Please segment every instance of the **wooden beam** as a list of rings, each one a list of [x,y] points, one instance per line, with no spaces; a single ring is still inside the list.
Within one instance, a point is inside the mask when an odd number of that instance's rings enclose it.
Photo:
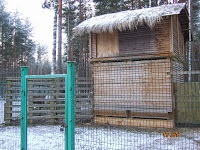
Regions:
[[[151,119],[143,119],[129,118],[125,118],[109,117],[96,117],[94,118],[94,122],[95,124],[106,125],[123,126],[135,127],[152,128],[174,128],[174,121],[172,120],[167,120]]]
[[[200,70],[196,70],[194,71],[179,71],[174,73],[174,75],[183,74],[200,74]]]
[[[119,117],[134,118],[156,118],[165,119],[169,119],[169,114],[171,113],[167,113],[151,112],[134,112],[130,110],[123,111],[109,110],[94,110],[94,115],[96,116],[107,117],[105,116],[110,117]]]
[[[97,58],[90,59],[88,60],[92,63],[95,62],[99,62],[114,61],[118,61],[133,60],[140,60],[155,59],[160,59],[169,57],[172,58],[170,57],[175,57],[175,54],[173,53],[161,53],[157,55],[150,55],[138,56],[118,57],[113,57]]]

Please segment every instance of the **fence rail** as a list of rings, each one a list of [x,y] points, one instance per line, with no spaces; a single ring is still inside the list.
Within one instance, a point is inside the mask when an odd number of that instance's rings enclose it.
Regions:
[[[43,80],[35,79],[29,79],[28,90],[28,120],[29,124],[37,122],[41,123],[45,121],[52,124],[62,123],[64,118],[64,83],[62,79],[47,79]],[[4,105],[4,120],[7,125],[11,125],[19,122],[20,116],[20,82],[19,78],[6,78],[6,102]],[[91,120],[93,116],[92,113],[92,108],[91,101],[92,103],[91,85],[92,83],[90,79],[81,78],[77,80],[76,103],[76,109],[75,111],[77,120],[81,120],[81,122]]]

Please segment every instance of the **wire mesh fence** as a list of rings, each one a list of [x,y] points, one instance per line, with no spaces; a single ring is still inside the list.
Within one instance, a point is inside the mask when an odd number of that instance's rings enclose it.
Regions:
[[[64,80],[60,79],[39,79],[41,80],[36,79],[32,79],[28,81],[28,149],[41,149],[45,146],[45,149],[64,149],[64,134],[62,125],[64,124],[64,93],[65,95],[64,86]],[[0,138],[1,144],[0,149],[20,149],[20,128],[19,124],[20,120],[20,108],[21,104],[20,99],[20,81],[19,77],[6,77],[6,89],[5,94],[6,92],[5,100],[1,100],[0,125],[1,133]],[[44,143],[49,143],[48,145],[44,146]]]
[[[92,114],[93,118],[89,121],[85,122],[77,121],[76,128],[76,149],[100,149],[105,150],[110,149],[184,149],[199,149],[199,124],[198,113],[200,108],[198,105],[200,99],[199,94],[199,82],[195,82],[198,76],[198,70],[188,71],[188,61],[182,62],[174,58],[169,58],[156,58],[125,60],[109,61],[105,60],[92,62],[92,99],[91,103],[92,109]],[[188,82],[188,73],[192,73],[190,82]],[[197,72],[195,76],[192,75]]]
[[[64,86],[65,81],[63,79],[57,78],[59,79],[53,78],[55,79],[28,79],[28,135],[27,133],[28,140],[27,138],[28,144],[28,149],[41,149],[45,146],[45,149],[64,149],[64,134],[62,126],[64,123],[64,115],[65,107],[64,103],[65,93],[65,84]],[[48,145],[44,145],[45,144],[43,143],[48,143]]]
[[[190,67],[194,70],[188,70],[188,63],[187,58],[183,63],[175,58],[156,58],[109,61],[95,61],[90,64],[88,61],[77,64],[76,85],[76,117],[75,140],[75,149],[96,150],[117,150],[121,149],[125,150],[136,149],[200,149],[200,143],[199,128],[200,122],[199,116],[200,106],[200,87],[199,78],[200,74],[198,68]],[[28,149],[64,149],[64,138],[62,125],[64,116],[63,97],[64,92],[63,85],[63,80],[31,80],[29,86],[29,105],[29,110]],[[19,72],[15,71],[12,76],[2,75],[1,93],[6,93],[1,95],[0,106],[0,129],[2,134],[0,134],[0,149],[19,149],[20,145],[19,112]],[[199,61],[195,61],[192,66],[198,66]],[[9,114],[12,110],[13,114]],[[12,126],[5,126],[10,124]]]
[[[10,118],[11,116],[5,113],[6,112],[10,113],[12,110],[13,112],[12,116],[14,121],[19,114],[19,108],[20,104],[18,103],[19,99],[19,83],[14,79],[18,79],[20,75],[20,72],[18,67],[12,67],[4,68],[0,65],[0,111],[0,133],[1,131],[0,138],[0,149],[16,149],[19,147],[20,143],[20,133],[19,126],[5,126],[6,122],[7,122],[6,118]],[[8,80],[8,78],[12,78],[14,82],[13,81],[12,86]],[[13,91],[13,93],[10,92],[11,88]],[[10,101],[10,99],[13,99],[13,101]],[[12,102],[12,107],[11,105]]]

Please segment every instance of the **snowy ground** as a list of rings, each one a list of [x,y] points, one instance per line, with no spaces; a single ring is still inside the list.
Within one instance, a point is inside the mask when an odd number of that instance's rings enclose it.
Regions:
[[[187,150],[196,150],[200,149],[200,132],[198,128],[194,129],[179,129],[180,132],[180,136],[176,138],[167,137],[163,137],[162,132],[152,130],[150,131],[131,129],[128,130],[116,128],[102,127],[80,127],[76,127],[75,136],[75,146],[77,150],[178,150],[182,149]],[[32,126],[28,128],[28,150],[60,150],[64,149],[64,137],[63,132],[60,131],[60,126]],[[3,124],[3,101],[0,101],[0,150],[20,150],[20,130],[19,126],[10,126],[8,127]]]

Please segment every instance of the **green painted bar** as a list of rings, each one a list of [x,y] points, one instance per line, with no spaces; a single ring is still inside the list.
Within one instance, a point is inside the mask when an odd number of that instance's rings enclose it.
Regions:
[[[67,137],[67,143],[64,143],[68,145],[66,146],[65,144],[65,150],[74,150],[75,148],[75,63],[73,62],[68,62],[67,65],[67,102],[67,116],[68,116],[67,120],[68,130],[67,134],[65,134],[65,137]],[[66,128],[65,129],[66,131]]]
[[[27,150],[27,81],[25,77],[28,73],[28,67],[24,66],[20,68],[21,72],[21,89],[20,93],[21,95],[21,99],[20,116],[20,126],[21,142],[20,144],[21,150]]]
[[[65,78],[66,74],[55,74],[51,75],[26,75],[26,78],[29,79],[42,79],[55,78]]]
[[[69,127],[67,127],[68,121],[68,108],[67,93],[68,93],[67,88],[67,77],[68,77],[66,74],[65,81],[65,109],[64,122],[65,126],[64,124],[64,136],[65,140],[64,138],[65,143],[64,148],[66,150],[68,149],[67,145],[68,141],[68,132],[67,128]]]
[[[21,132],[21,150],[27,150],[27,83],[27,79],[38,79],[57,78],[65,78],[65,124],[64,126],[65,130],[64,135],[65,133],[65,150],[74,150],[75,148],[75,63],[73,62],[68,62],[67,65],[67,74],[44,75],[28,75],[28,67],[21,67],[21,118],[20,122]]]

